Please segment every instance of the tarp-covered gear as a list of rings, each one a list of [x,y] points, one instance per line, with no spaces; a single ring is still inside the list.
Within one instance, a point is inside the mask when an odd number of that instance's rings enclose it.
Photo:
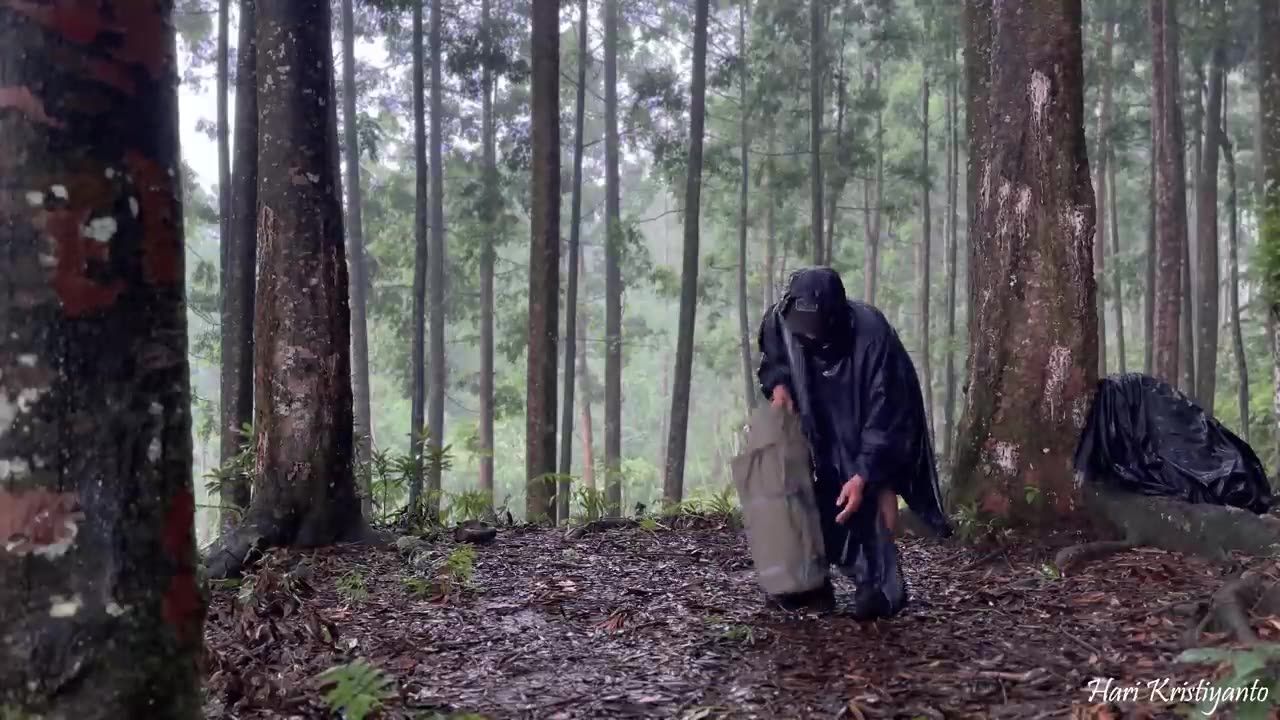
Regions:
[[[1273,496],[1262,464],[1249,445],[1206,414],[1196,403],[1167,383],[1143,374],[1125,374],[1101,379],[1074,457],[1075,470],[1091,479],[1135,493],[1174,497],[1193,503],[1228,505],[1263,514],[1273,506]]]
[[[818,500],[826,528],[828,556],[838,564],[852,563],[854,555],[843,559],[838,552],[846,546],[848,530],[835,524],[835,500],[843,483],[856,474],[865,479],[864,502],[874,505],[881,488],[891,487],[923,521],[943,537],[951,536],[952,530],[943,510],[933,450],[919,379],[907,351],[883,314],[872,306],[848,299],[838,273],[827,268],[812,268],[793,273],[787,292],[765,315],[758,335],[761,358],[758,374],[761,391],[769,399],[776,386],[785,384],[796,404],[805,435],[809,439],[819,485]],[[815,306],[823,332],[815,336],[796,336],[788,325],[812,325],[812,320],[800,321]]]
[[[821,521],[815,498],[808,447],[797,417],[786,410],[765,404],[757,408],[751,418],[743,453],[731,461],[733,477],[743,510],[745,528],[759,583],[765,592],[775,596],[796,595],[829,588]]]

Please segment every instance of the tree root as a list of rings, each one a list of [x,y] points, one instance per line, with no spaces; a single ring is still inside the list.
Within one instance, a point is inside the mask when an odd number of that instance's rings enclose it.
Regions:
[[[210,545],[204,556],[205,577],[209,580],[220,580],[240,577],[246,568],[252,566],[269,548],[291,544],[282,537],[282,531],[272,521],[246,521],[246,522],[220,537]],[[336,542],[366,545],[376,547],[384,547],[395,542],[397,536],[390,532],[374,529],[362,519],[338,538]]]
[[[636,520],[627,518],[606,518],[589,522],[584,524],[570,528],[565,535],[565,540],[578,540],[589,534],[602,532],[613,529],[635,528],[639,525]]]
[[[1133,549],[1138,544],[1127,541],[1108,541],[1089,542],[1064,548],[1055,555],[1054,564],[1064,576],[1071,573],[1089,563],[1099,560]]]
[[[1261,578],[1257,573],[1247,571],[1225,583],[1212,597],[1209,607],[1203,619],[1189,632],[1188,643],[1195,644],[1203,632],[1227,632],[1239,642],[1248,645],[1258,644],[1259,640],[1253,629],[1249,618],[1251,609],[1258,601],[1263,593]]]

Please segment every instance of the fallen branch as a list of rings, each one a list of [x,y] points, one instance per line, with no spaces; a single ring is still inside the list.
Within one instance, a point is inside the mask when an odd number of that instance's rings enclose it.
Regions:
[[[589,522],[569,529],[565,535],[565,540],[578,540],[589,534],[615,529],[622,529],[638,527],[638,522],[628,518],[607,518]]]
[[[1137,544],[1127,541],[1096,541],[1064,548],[1055,555],[1054,563],[1061,574],[1066,575],[1087,564],[1120,553],[1133,549]]]

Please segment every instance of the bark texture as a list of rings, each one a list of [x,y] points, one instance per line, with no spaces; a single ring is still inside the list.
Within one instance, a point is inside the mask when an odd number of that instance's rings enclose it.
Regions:
[[[943,403],[944,425],[942,444],[943,462],[949,467],[952,460],[952,452],[955,433],[955,408],[957,377],[955,357],[958,274],[958,221],[959,131],[958,110],[959,100],[958,81],[953,78],[948,82],[946,115],[947,153],[947,215],[945,272],[947,293],[946,298],[946,351],[944,363],[945,386]],[[948,61],[955,57],[954,35],[949,33]]]
[[[1111,294],[1113,298],[1112,306],[1117,350],[1117,371],[1122,374],[1127,373],[1126,341],[1124,315],[1124,304],[1122,300],[1122,281],[1120,272],[1114,270],[1111,274]],[[1109,143],[1108,152],[1109,157],[1108,170],[1109,179],[1108,186],[1110,213],[1110,239],[1111,243],[1110,254],[1113,261],[1117,261],[1121,253],[1118,204],[1116,199],[1117,185],[1115,177],[1116,167],[1116,160],[1113,143]]]
[[[1263,263],[1265,301],[1269,307],[1270,326],[1269,331],[1273,355],[1273,410],[1276,423],[1272,428],[1273,437],[1280,438],[1280,333],[1277,329],[1280,324],[1280,43],[1272,41],[1262,44],[1263,52],[1259,52],[1260,106],[1262,133],[1262,220],[1258,251]],[[1280,5],[1269,0],[1259,0],[1260,37],[1272,39],[1280,36]]]
[[[367,276],[363,235],[359,137],[357,131],[353,0],[343,0],[343,98],[346,168],[348,253],[350,253],[353,385],[356,428],[360,435],[357,445],[357,457],[367,460],[370,456],[373,433],[371,407],[367,320]],[[372,509],[372,475],[366,472],[360,479],[363,512],[369,517]]]
[[[1095,193],[1097,200],[1097,238],[1094,251],[1094,274],[1100,288],[1105,275],[1106,239],[1107,224],[1106,209],[1110,122],[1113,88],[1112,58],[1116,24],[1107,20],[1099,61],[1100,69],[1103,74],[1095,139],[1098,151],[1093,156],[1097,158],[1096,167]],[[1106,296],[1100,291],[1097,296],[1098,370],[1100,377],[1107,374],[1106,330]]]
[[[823,221],[822,144],[822,124],[823,102],[822,88],[823,68],[823,3],[819,0],[809,0],[810,31],[809,66],[810,118],[809,128],[810,136],[810,186],[811,190],[810,239],[813,263],[816,267],[824,263]]]
[[[484,57],[482,72],[482,136],[484,171],[484,193],[481,209],[485,228],[481,235],[480,261],[481,325],[479,394],[480,412],[479,438],[480,444],[480,463],[479,486],[481,491],[487,494],[491,506],[494,487],[494,355],[494,273],[496,253],[494,244],[495,226],[499,208],[499,177],[496,162],[496,129],[493,112],[494,75],[493,70],[493,29],[490,18],[491,0],[481,0],[482,38]]]
[[[1186,243],[1187,213],[1184,185],[1185,172],[1182,116],[1179,104],[1179,72],[1176,4],[1175,0],[1149,0],[1153,55],[1153,152],[1155,159],[1155,202],[1156,268],[1154,282],[1153,375],[1172,384],[1179,382],[1179,353],[1180,317],[1182,306],[1182,266]]]
[[[569,477],[571,472],[574,422],[575,371],[579,362],[585,362],[584,329],[578,328],[578,289],[581,263],[580,250],[585,114],[586,69],[590,57],[588,51],[589,13],[588,0],[580,0],[577,33],[577,76],[575,102],[574,143],[571,213],[568,248],[565,312],[566,324],[563,401],[561,406],[562,418],[560,433],[559,484],[557,491],[557,520],[562,523],[569,520],[572,490]],[[584,389],[583,401],[588,402]]]
[[[748,409],[754,409],[757,401],[752,354],[751,322],[748,313],[747,269],[748,265],[748,235],[749,145],[748,124],[749,116],[747,92],[747,69],[745,65],[747,56],[746,29],[747,2],[743,2],[739,9],[738,46],[744,65],[739,74],[740,126],[740,177],[738,231],[738,304],[740,347],[744,384],[745,398]]]
[[[926,64],[923,72],[921,105],[922,127],[921,199],[922,231],[917,257],[917,333],[919,345],[918,359],[920,378],[927,421],[932,433],[934,426],[934,409],[930,337],[930,295],[932,287],[930,277],[932,246],[932,214],[930,189],[931,181],[929,159],[929,112],[930,96],[929,71]]]
[[[1238,183],[1233,148],[1224,122],[1222,151],[1226,167],[1228,186],[1227,212],[1228,216],[1228,311],[1237,376],[1237,401],[1239,413],[1239,436],[1248,443],[1250,436],[1248,363],[1245,354],[1239,293],[1240,277],[1238,230]],[[1224,118],[1227,117],[1224,94]]]
[[[558,0],[532,0],[532,169],[531,236],[529,270],[529,313],[527,367],[526,467],[527,487],[526,521],[536,522],[554,519],[556,452],[557,369],[560,236],[559,43]]]
[[[430,177],[430,247],[428,261],[430,304],[430,372],[428,416],[429,430],[429,447],[434,455],[444,447],[444,403],[447,379],[445,340],[445,278],[446,252],[443,207],[443,101],[442,70],[443,57],[442,38],[442,3],[438,0],[431,3],[431,104]],[[442,468],[441,463],[428,461],[426,509],[427,516],[433,518],[439,516]]]
[[[428,258],[428,180],[425,117],[423,0],[413,0],[413,102],[415,187],[414,266],[411,354],[411,402],[410,455],[415,458],[423,457],[423,436],[425,429],[426,375],[425,371],[427,262]],[[410,512],[417,514],[422,510],[422,494],[425,468],[419,463],[410,478],[409,503]]]
[[[673,505],[682,500],[695,330],[699,260],[699,231],[705,110],[707,33],[709,0],[695,0],[695,16],[692,67],[688,164],[685,194],[682,281],[677,346],[671,402],[670,425],[664,479],[664,500]],[[815,240],[821,245],[820,231]]]
[[[107,720],[149,717],[195,719],[202,717],[199,669],[205,602],[197,585],[182,205],[179,179],[178,73],[171,4],[104,1],[87,4],[0,3],[0,329],[0,658],[0,716],[54,720]]]
[[[1221,121],[1226,59],[1226,13],[1224,0],[1214,0],[1210,4],[1214,39],[1208,75],[1208,88],[1204,119],[1204,137],[1196,192],[1198,309],[1196,380],[1196,397],[1207,414],[1214,414],[1216,392],[1220,287],[1219,283],[1218,186],[1219,152],[1222,139]]]
[[[224,238],[225,250],[222,308],[220,326],[222,355],[220,372],[221,454],[223,463],[241,451],[242,445],[253,440],[242,436],[241,429],[253,423],[253,325],[257,246],[258,120],[256,56],[256,0],[240,0],[234,136],[230,223]],[[223,533],[231,530],[241,519],[251,500],[251,477],[242,475],[225,480],[220,489],[221,526]]]
[[[1052,525],[1084,522],[1071,460],[1097,376],[1096,287],[1091,269],[1095,215],[1084,131],[1081,9],[1079,0],[1034,0],[994,5],[989,21],[970,28],[977,89],[973,105],[981,106],[970,123],[984,129],[975,136],[977,199],[971,234],[971,283],[976,313],[971,319],[969,393],[957,441],[955,496],[960,503],[1018,524]]]
[[[332,118],[333,59],[328,5],[320,0],[294,0],[289,3],[264,3],[258,8],[257,27],[260,121],[259,166],[281,169],[259,177],[258,235],[260,268],[255,309],[255,428],[257,435],[253,500],[243,525],[214,544],[207,565],[212,578],[234,575],[253,546],[289,545],[311,547],[365,538],[367,532],[353,478],[353,401],[350,366],[350,318],[347,269],[334,143],[336,139]]]

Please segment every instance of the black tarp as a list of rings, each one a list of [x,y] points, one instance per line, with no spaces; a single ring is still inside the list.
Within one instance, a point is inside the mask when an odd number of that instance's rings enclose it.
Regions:
[[[1235,506],[1259,514],[1269,511],[1274,501],[1263,465],[1250,446],[1209,415],[1192,400],[1167,383],[1143,374],[1124,374],[1101,379],[1074,457],[1075,469],[1090,479],[1130,492],[1179,498],[1187,502]]]

